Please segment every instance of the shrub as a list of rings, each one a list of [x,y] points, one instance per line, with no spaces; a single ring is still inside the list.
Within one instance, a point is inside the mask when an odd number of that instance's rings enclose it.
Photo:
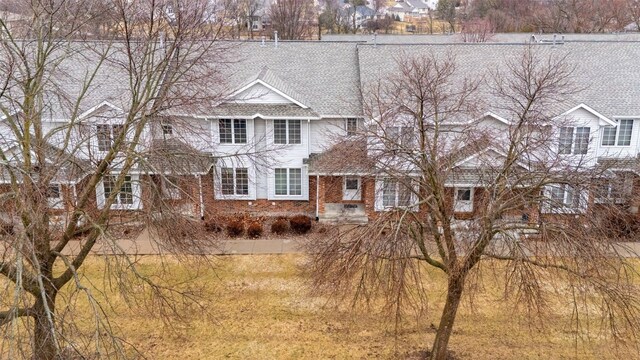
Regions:
[[[14,228],[13,224],[0,221],[0,235],[14,235]]]
[[[303,215],[298,215],[293,217],[289,220],[292,231],[298,234],[304,234],[310,231],[312,225],[312,221],[310,217]]]
[[[222,227],[221,227],[216,219],[210,219],[205,222],[204,227],[207,232],[213,232],[218,233],[222,231]]]
[[[262,224],[256,221],[255,221],[251,223],[250,223],[247,229],[247,235],[251,238],[257,238],[261,237],[263,233],[263,229]]]
[[[232,219],[228,221],[226,231],[227,229],[227,234],[232,237],[236,237],[241,236],[244,232],[245,228],[244,227],[244,222],[240,219]]]
[[[286,218],[279,218],[271,224],[271,232],[278,235],[282,235],[282,234],[286,233],[289,227],[288,222]]]
[[[637,219],[633,214],[629,214],[617,213],[609,213],[605,220],[605,224],[608,229],[611,236],[619,240],[627,240],[635,238],[640,231],[640,223]]]

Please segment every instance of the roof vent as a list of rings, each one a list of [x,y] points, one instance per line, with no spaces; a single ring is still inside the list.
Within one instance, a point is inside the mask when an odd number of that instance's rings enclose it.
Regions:
[[[266,46],[266,36],[262,35],[264,36],[261,36],[261,45],[259,46],[264,47]]]
[[[278,45],[278,31],[274,31],[274,36],[275,42],[274,44],[276,45],[274,45],[277,49]]]

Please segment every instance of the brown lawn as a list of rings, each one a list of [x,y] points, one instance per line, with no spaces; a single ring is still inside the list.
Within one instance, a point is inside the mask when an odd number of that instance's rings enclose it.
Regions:
[[[336,359],[403,358],[430,345],[434,335],[431,324],[437,324],[443,297],[443,283],[437,273],[429,286],[432,290],[430,311],[416,323],[414,319],[403,324],[400,333],[395,336],[393,324],[383,321],[376,309],[351,311],[348,303],[336,303],[309,295],[305,279],[297,269],[305,260],[304,255],[275,255],[271,256],[229,256],[216,259],[214,267],[200,267],[195,284],[201,286],[207,299],[205,312],[194,307],[188,313],[188,323],[170,326],[159,317],[155,307],[147,302],[130,308],[117,291],[105,290],[104,261],[93,258],[85,269],[83,282],[91,281],[95,285],[94,294],[108,297],[112,306],[104,308],[116,332],[150,359]],[[577,341],[571,326],[571,309],[560,304],[549,316],[550,320],[546,328],[535,327],[527,315],[516,311],[502,300],[495,288],[498,284],[493,282],[474,298],[473,308],[468,300],[462,305],[450,347],[460,359],[625,359],[640,358],[638,350],[620,347],[599,332],[588,337],[583,334]],[[178,281],[187,277],[185,269],[175,261],[170,260],[164,263],[170,275],[169,281]],[[150,274],[159,268],[158,258],[149,256],[139,259],[143,274]],[[77,306],[86,313],[89,309],[87,301],[81,296],[74,299]]]

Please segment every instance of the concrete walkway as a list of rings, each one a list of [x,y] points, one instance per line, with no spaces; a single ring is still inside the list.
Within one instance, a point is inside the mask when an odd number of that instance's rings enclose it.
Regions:
[[[214,255],[236,255],[259,254],[279,254],[300,253],[304,252],[303,247],[307,239],[303,237],[298,237],[294,238],[264,239],[236,239],[222,240],[215,246],[206,247],[202,253]],[[135,240],[127,239],[122,239],[109,242],[104,242],[95,246],[91,253],[103,255],[107,255],[116,253],[134,255],[155,255],[169,252],[160,248],[157,243],[151,240],[148,230],[144,229]],[[640,242],[622,242],[615,245],[620,256],[632,258],[640,258]],[[78,253],[81,245],[80,241],[70,243],[63,252],[68,255],[74,255]],[[542,249],[547,249],[548,245],[546,243]],[[529,245],[535,248],[535,243]]]
[[[279,239],[233,239],[220,241],[218,245],[206,247],[204,253],[214,255],[235,255],[258,254],[278,254],[299,253],[303,252],[301,245],[305,242],[305,238],[281,238]],[[113,241],[107,241],[96,245],[92,251],[93,254],[105,255],[117,253],[124,253],[130,255],[155,255],[169,252],[160,248],[156,242],[152,241],[147,229],[144,229],[135,240],[127,239],[121,239]],[[81,241],[72,241],[63,252],[67,255],[74,255],[79,252],[81,245]]]

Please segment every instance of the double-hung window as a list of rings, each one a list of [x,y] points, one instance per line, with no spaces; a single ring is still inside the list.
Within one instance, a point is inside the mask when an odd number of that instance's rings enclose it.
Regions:
[[[570,185],[566,184],[559,184],[551,186],[550,191],[551,207],[556,209],[560,208],[571,209],[579,209],[581,206],[581,194],[579,190]]]
[[[243,119],[219,119],[219,136],[221,144],[243,144],[247,143],[247,121]]]
[[[631,139],[633,128],[633,119],[624,119],[618,121],[618,125],[614,127],[610,126],[604,127],[603,131],[602,144],[604,146],[631,146]]]
[[[179,178],[174,176],[167,176],[161,179],[162,193],[163,198],[168,199],[181,199],[181,190],[179,186]]]
[[[221,168],[221,191],[222,195],[238,195],[243,196],[249,194],[248,168]]]
[[[387,146],[390,149],[409,148],[414,146],[414,132],[413,128],[406,126],[394,126],[387,128],[386,138]]]
[[[560,127],[559,144],[559,154],[571,154],[578,155],[587,154],[589,145],[590,135],[590,127]]]
[[[302,195],[302,172],[300,168],[275,168],[275,195],[280,196],[297,196]]]
[[[596,182],[595,193],[595,203],[624,203],[628,201],[632,195],[633,183],[633,177],[629,175],[623,175],[618,177],[610,179],[601,179]]]
[[[358,119],[356,118],[347,118],[346,121],[345,125],[347,136],[353,136],[357,134],[358,128]]]
[[[274,120],[273,124],[274,126],[274,144],[301,144],[301,120]]]
[[[131,176],[125,176],[124,181],[121,186],[119,190],[116,187],[117,180],[117,176],[113,175],[106,175],[103,179],[103,186],[105,202],[114,192],[118,192],[114,200],[113,205],[132,205],[134,198],[132,180]]]
[[[48,201],[49,207],[58,209],[63,207],[62,196],[62,194],[61,189],[59,184],[50,184],[47,189],[46,194],[46,195]]]
[[[98,148],[99,151],[107,151],[111,150],[114,144],[115,140],[119,137],[123,130],[125,126],[118,124],[114,125],[104,124],[97,124],[96,127],[96,132]]]
[[[401,182],[394,179],[390,179],[386,178],[388,179],[383,179],[382,192],[382,203],[384,208],[407,207],[412,206],[412,189],[405,184]]]

